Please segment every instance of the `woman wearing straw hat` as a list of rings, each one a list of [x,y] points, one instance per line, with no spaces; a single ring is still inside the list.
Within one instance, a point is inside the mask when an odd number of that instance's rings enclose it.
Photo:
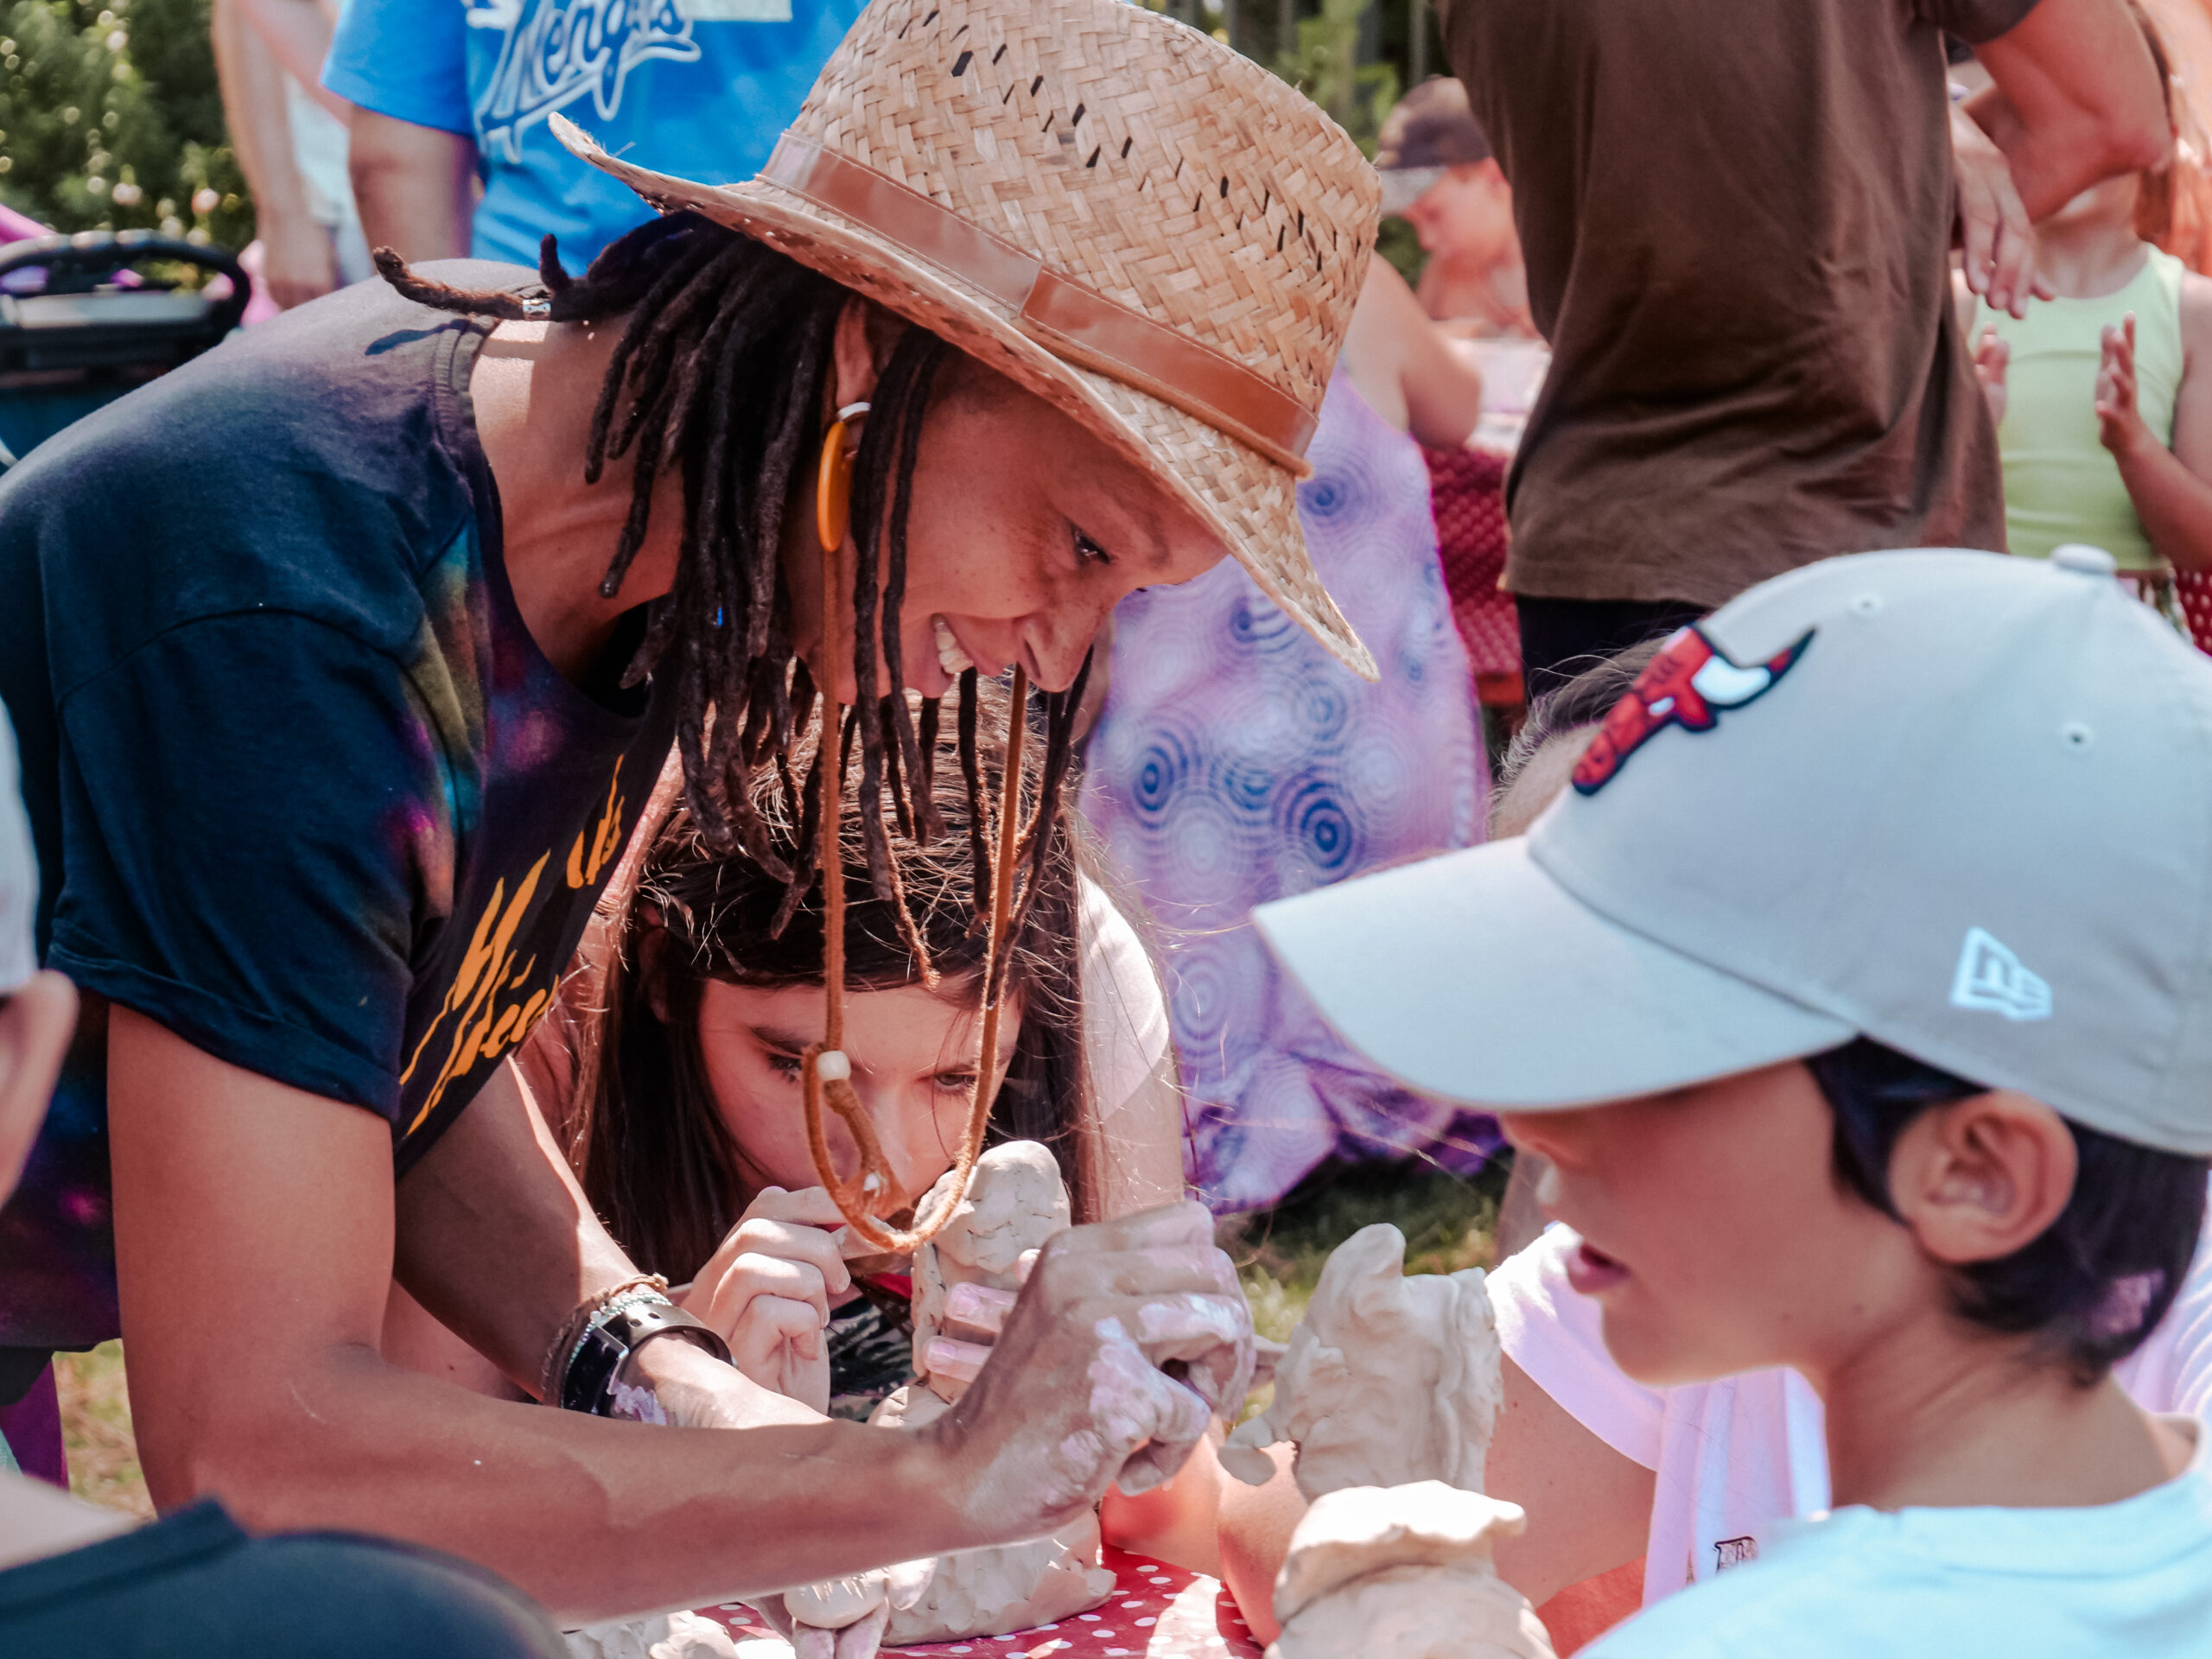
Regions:
[[[737,781],[777,766],[817,699],[848,709],[847,763],[780,781],[829,838],[848,789],[906,799],[913,834],[933,829],[912,772],[939,696],[973,672],[1042,687],[1048,760],[1063,759],[1089,639],[1115,601],[1140,584],[1189,579],[1228,554],[1348,663],[1367,664],[1304,558],[1293,487],[1372,241],[1377,187],[1351,142],[1294,92],[1197,32],[1115,0],[876,0],[758,179],[728,187],[649,175],[569,141],[668,212],[577,276],[456,264],[305,306],[48,444],[0,486],[0,693],[20,728],[45,878],[41,947],[99,1006],[0,1252],[0,1341],[37,1352],[115,1335],[118,1276],[142,1457],[157,1503],[219,1491],[250,1523],[353,1526],[438,1543],[493,1567],[574,1619],[683,1605],[1047,1530],[1103,1490],[1154,1485],[1243,1391],[1249,1324],[1203,1211],[1188,1205],[1075,1233],[1042,1261],[977,1384],[939,1433],[893,1436],[823,1421],[746,1384],[607,1238],[547,1144],[505,1059],[540,1014],[674,741],[694,817],[728,845],[753,836]],[[910,1243],[937,1218],[899,1216],[844,1075],[835,956],[822,1036],[806,1066],[816,1122],[842,1117],[860,1151],[821,1170],[865,1249]],[[470,1396],[385,1362],[379,1327],[394,1268],[416,1299],[559,1413]],[[1055,826],[1002,815],[987,860],[992,938],[1004,940]],[[711,1437],[588,1421],[615,1414],[739,1428]]]

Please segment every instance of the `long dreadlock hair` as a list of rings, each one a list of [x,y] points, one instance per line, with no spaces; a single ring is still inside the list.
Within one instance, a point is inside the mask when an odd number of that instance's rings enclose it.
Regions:
[[[760,242],[685,210],[648,222],[613,242],[578,279],[563,269],[552,236],[542,242],[539,290],[465,289],[416,274],[389,248],[376,251],[378,272],[404,296],[440,311],[483,318],[588,323],[627,317],[594,408],[584,478],[596,483],[608,462],[635,453],[630,511],[601,584],[602,596],[616,596],[648,531],[657,480],[668,467],[681,467],[684,519],[673,587],[651,604],[645,638],[623,680],[632,685],[649,673],[672,675],[686,810],[704,847],[719,854],[741,849],[785,885],[779,929],[816,884],[820,801],[814,775],[802,786],[791,763],[793,738],[813,717],[818,687],[793,645],[790,592],[779,558],[786,513],[830,423],[835,326],[855,293]],[[931,785],[941,709],[925,700],[918,722],[905,695],[900,641],[912,489],[924,416],[951,347],[923,327],[907,327],[881,371],[854,465],[853,664],[862,704],[841,739],[861,749],[858,808],[871,889],[910,927],[887,836],[894,831],[926,843],[944,832]],[[1044,696],[1045,780],[1007,880],[1027,867],[1023,911],[1034,901],[1060,831],[1059,804],[1087,664],[1072,688]],[[976,741],[978,680],[971,668],[958,681],[958,757],[967,793],[978,925],[987,925],[994,873]],[[795,843],[769,835],[751,784],[768,766],[778,779],[780,812],[803,829]],[[881,808],[887,785],[894,805],[889,826]],[[825,640],[835,597],[823,594]]]

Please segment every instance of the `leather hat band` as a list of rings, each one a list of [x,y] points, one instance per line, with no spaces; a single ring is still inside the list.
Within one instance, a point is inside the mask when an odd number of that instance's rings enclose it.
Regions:
[[[1312,471],[1303,457],[1317,427],[1316,416],[1264,378],[1211,347],[1116,302],[906,185],[786,131],[760,177],[863,226],[901,251],[980,289],[1014,312],[1018,327],[1054,355],[1152,396],[1241,441],[1302,478]]]

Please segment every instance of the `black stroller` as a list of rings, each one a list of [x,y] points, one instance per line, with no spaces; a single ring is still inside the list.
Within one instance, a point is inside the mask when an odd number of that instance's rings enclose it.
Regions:
[[[226,251],[145,232],[86,232],[18,242],[0,247],[0,470],[70,423],[215,345],[237,326],[251,296],[248,278]],[[228,277],[231,292],[216,299],[137,269],[163,262],[188,264]]]

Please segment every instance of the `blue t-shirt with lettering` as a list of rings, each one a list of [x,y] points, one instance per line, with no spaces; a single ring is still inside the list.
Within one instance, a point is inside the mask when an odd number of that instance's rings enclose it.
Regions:
[[[324,85],[361,107],[404,121],[474,137],[485,191],[473,224],[475,256],[536,265],[541,236],[556,233],[567,267],[578,271],[607,245],[652,213],[627,187],[569,155],[550,132],[547,117],[558,110],[591,132],[611,154],[652,169],[709,183],[744,181],[756,174],[861,8],[861,0],[347,0],[325,67]]]

